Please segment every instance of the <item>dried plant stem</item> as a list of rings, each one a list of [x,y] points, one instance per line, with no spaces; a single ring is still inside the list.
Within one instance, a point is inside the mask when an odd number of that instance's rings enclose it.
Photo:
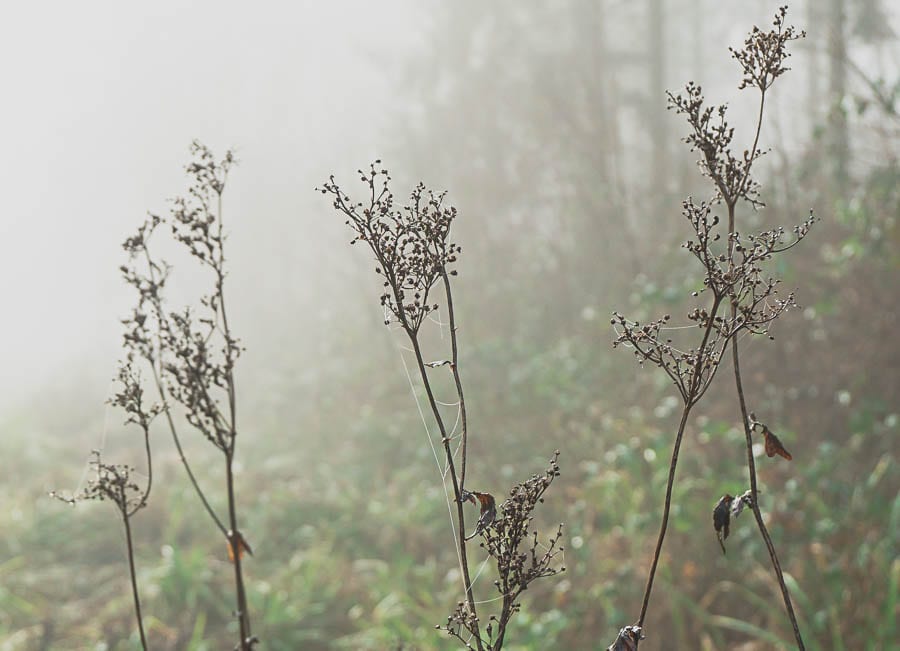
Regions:
[[[714,318],[717,313],[721,303],[721,298],[717,296],[713,302],[709,321],[706,327],[702,341],[698,349],[698,354],[688,392],[684,400],[684,405],[676,436],[671,458],[663,514],[655,550],[644,593],[641,610],[637,625],[643,627],[644,622],[649,603],[656,571],[659,561],[668,524],[675,476],[681,444],[691,410],[705,391],[706,384],[701,384],[701,370],[704,360],[703,353],[705,349],[713,328]]]
[[[121,505],[121,511],[126,537],[127,556],[129,565],[129,571],[135,611],[142,648],[147,651],[148,647],[145,634],[143,622],[141,606],[136,575],[132,535],[130,521],[131,514],[125,505]]]
[[[154,355],[147,360],[152,370],[154,382],[159,396],[170,432],[181,462],[198,497],[209,515],[223,535],[227,538],[227,530],[207,499],[194,474],[185,454],[172,416],[166,391],[161,379],[161,372],[157,367],[158,363]],[[144,248],[144,255],[147,265],[149,278],[155,283],[159,282],[155,271],[156,265],[152,260],[148,250]],[[166,317],[161,302],[158,297],[154,297],[151,304],[160,323],[164,321]],[[161,348],[161,344],[159,341],[156,347]]]
[[[251,649],[252,645],[251,640],[252,635],[244,582],[242,574],[242,552],[240,535],[237,523],[233,476],[233,451],[226,455],[226,475],[228,498],[228,507],[231,536],[226,536],[228,543],[232,548],[237,602],[237,611],[240,633],[240,647],[242,651]]]
[[[461,487],[461,483],[456,471],[451,444],[428,378],[417,336],[408,329],[404,323],[414,351],[418,368],[424,385],[431,409],[439,429],[452,483],[457,512],[457,539],[455,543],[459,553],[459,557],[466,595],[467,604],[472,615],[476,616],[476,610],[471,578],[467,559],[465,534],[465,519]],[[478,651],[484,651],[476,620],[475,627],[475,638]]]
[[[542,555],[537,552],[537,531],[526,541],[535,506],[554,477],[560,476],[557,450],[547,471],[513,487],[509,498],[499,506],[491,493],[466,490],[468,425],[466,405],[459,368],[458,334],[450,278],[457,271],[450,269],[462,249],[449,238],[456,209],[443,204],[445,193],[435,193],[420,182],[411,193],[409,204],[396,208],[389,186],[390,175],[377,159],[366,172],[358,169],[361,179],[368,187],[368,204],[350,200],[332,177],[319,191],[333,196],[332,207],[343,215],[355,235],[351,243],[366,242],[377,262],[374,272],[382,278],[381,306],[385,309],[385,326],[396,320],[409,339],[446,458],[444,464],[436,457],[448,503],[465,598],[458,600],[445,625],[436,625],[471,651],[498,651],[502,648],[507,624],[520,607],[517,598],[533,580],[554,575],[565,570],[550,565],[561,549],[562,524]],[[493,583],[503,599],[502,612],[481,622],[477,612],[467,554],[466,540],[481,535],[481,545],[496,562],[499,579]],[[438,283],[442,281],[447,303],[451,345],[451,359],[425,362],[418,331],[429,314],[440,308],[430,295]],[[457,422],[449,431],[426,369],[450,366],[458,401]],[[481,507],[475,531],[467,537],[463,503],[470,501]],[[457,516],[448,502],[447,474],[452,484]],[[530,552],[522,553],[521,544],[530,544]],[[483,622],[486,639],[481,636]]]
[[[452,358],[451,368],[455,383],[460,405],[461,433],[461,451],[459,484],[461,491],[465,486],[467,455],[467,418],[465,402],[459,371],[458,360],[457,329],[455,323],[455,317],[449,276],[445,268],[442,275],[446,294],[451,343]]]
[[[746,403],[740,367],[738,338],[734,337],[731,342],[734,377],[745,437],[751,494],[751,505],[758,527],[766,545],[779,585],[799,650],[806,651],[780,564],[775,548],[761,514],[758,502],[757,477],[753,453],[749,414]],[[729,265],[731,270],[735,269],[734,252],[734,239],[730,235],[735,232],[735,197],[725,201],[728,211],[728,249]],[[766,92],[764,87],[760,92],[760,100],[755,138],[752,146],[750,160],[756,155],[764,112]],[[738,303],[733,299],[730,306],[732,321],[737,317]],[[749,169],[741,184],[742,189],[749,180]]]
[[[253,645],[251,628],[242,568],[242,538],[238,527],[233,466],[237,435],[236,409],[237,405],[233,368],[229,362],[225,374],[228,409],[228,434],[223,449],[225,460],[229,529],[225,534],[227,543],[232,551],[237,606],[235,614],[238,618],[240,637],[239,650],[249,651]],[[215,293],[217,307],[222,320],[221,328],[227,349],[234,345],[227,317],[224,289],[224,251],[221,245],[218,249],[218,259],[209,264],[216,273]],[[218,241],[224,243],[222,193],[227,177],[227,171],[217,192],[218,216],[217,221]]]
[[[230,329],[225,304],[225,269],[223,211],[223,196],[228,170],[235,160],[229,151],[221,163],[216,163],[208,149],[196,142],[191,146],[195,159],[187,168],[194,180],[189,199],[175,198],[171,224],[174,239],[187,247],[189,253],[214,273],[214,290],[200,301],[212,314],[200,320],[204,325],[202,330],[194,330],[190,309],[183,314],[166,312],[161,292],[170,270],[166,263],[158,264],[150,254],[147,239],[163,220],[154,216],[124,245],[132,255],[141,254],[146,265],[145,276],[123,266],[126,279],[139,291],[140,301],[132,320],[133,330],[125,337],[149,364],[167,423],[180,459],[196,494],[228,545],[233,564],[240,639],[237,649],[249,651],[257,641],[252,635],[241,558],[246,545],[237,523],[237,507],[234,482],[234,463],[237,433],[237,408],[234,367],[240,348]],[[224,454],[227,501],[227,521],[213,509],[188,462],[172,412],[174,403],[185,407],[187,422],[198,430]],[[212,360],[208,343],[216,333],[224,340],[223,362]],[[147,335],[142,307],[146,304],[152,311],[156,328],[155,336]],[[217,387],[224,390],[227,413],[212,394]]]
[[[147,483],[139,501],[127,514],[129,518],[146,505],[153,483],[153,473],[152,458],[149,434],[149,423],[148,427],[144,428],[144,437],[147,471]]]
[[[237,428],[236,411],[237,405],[234,375],[230,367],[226,375],[230,435],[226,453],[226,478],[228,502],[229,531],[231,535],[226,534],[227,541],[233,552],[237,607],[240,631],[240,649],[244,651],[252,648],[252,634],[242,570],[241,536],[237,521],[233,469],[233,462],[237,438]],[[216,274],[216,292],[218,299],[218,306],[222,319],[222,330],[227,346],[231,346],[233,341],[227,317],[224,289],[224,251],[220,246],[218,263],[214,267]],[[222,213],[222,192],[218,191],[218,237],[220,242],[224,241]],[[223,180],[223,187],[227,176],[227,171]]]
[[[209,515],[223,535],[227,538],[227,530],[207,499],[195,476],[184,452],[170,409],[165,389],[161,381],[156,365],[150,360],[154,378],[154,382],[163,405],[163,411],[180,460],[198,497]]]
[[[785,72],[786,44],[806,35],[785,24],[786,7],[779,7],[770,32],[754,27],[740,49],[729,49],[744,73],[739,89],[754,88],[760,92],[753,144],[738,157],[732,153],[733,128],[726,122],[726,105],[707,106],[700,86],[689,81],[684,95],[669,93],[669,107],[686,116],[692,132],[684,139],[694,151],[700,151],[702,172],[717,188],[712,203],[727,206],[727,253],[717,253],[711,245],[720,239],[718,233],[711,237],[711,229],[718,224],[718,216],[709,221],[710,206],[704,203],[697,207],[690,199],[685,202],[685,215],[690,218],[698,240],[684,244],[706,268],[703,291],[711,290],[716,298],[709,313],[695,308],[688,318],[707,325],[702,344],[690,353],[674,352],[670,341],[659,337],[669,315],[648,324],[630,323],[616,312],[612,323],[623,326],[614,344],[631,343],[640,362],[650,361],[664,369],[680,390],[685,405],[673,448],[661,527],[637,626],[624,627],[610,649],[635,649],[641,638],[643,625],[668,522],[672,490],[679,452],[690,409],[701,399],[717,371],[729,344],[732,349],[735,378],[746,441],[751,490],[737,505],[750,504],[772,561],[799,648],[805,651],[780,564],[757,503],[757,480],[751,441],[751,421],[744,396],[739,361],[738,333],[745,331],[767,336],[772,322],[786,310],[795,306],[792,292],[785,300],[776,296],[778,280],[763,277],[761,263],[791,248],[806,235],[814,217],[795,227],[796,241],[781,247],[782,227],[742,238],[735,228],[735,207],[742,199],[755,209],[764,205],[759,199],[759,186],[750,175],[755,162],[761,155],[759,144],[768,87]],[[725,494],[714,510],[714,527],[721,543],[728,534],[728,521],[733,497]],[[726,318],[716,315],[726,301],[731,313]],[[710,333],[717,333],[707,349]]]
[[[663,514],[655,550],[645,589],[641,610],[637,625],[642,628],[648,607],[654,579],[668,525],[673,487],[679,452],[688,418],[692,407],[692,403],[687,403],[683,410],[672,452]]]
[[[758,502],[757,479],[752,447],[751,432],[749,422],[749,417],[744,394],[740,369],[738,346],[738,342],[736,338],[732,342],[732,353],[736,388],[742,417],[746,443],[748,468],[752,500],[752,508],[758,527],[766,545],[779,585],[799,650],[806,651],[788,589],[784,580],[783,574],[775,548],[761,514]],[[733,304],[732,311],[737,309]]]
[[[144,432],[149,477],[142,495],[137,484],[128,480],[132,467],[104,464],[97,453],[98,478],[85,493],[86,498],[116,500],[125,521],[136,611],[141,616],[132,553],[130,517],[146,504],[152,482],[151,452],[149,442],[149,423],[163,412],[178,455],[198,498],[227,543],[234,570],[237,607],[234,614],[239,620],[240,640],[235,649],[250,651],[259,640],[252,636],[241,559],[242,552],[251,551],[238,528],[234,478],[234,457],[237,437],[236,402],[234,367],[242,348],[232,335],[226,314],[224,293],[225,265],[222,204],[228,169],[236,162],[231,150],[217,163],[209,149],[195,140],[191,146],[193,161],[185,168],[193,180],[187,197],[175,197],[170,220],[151,214],[123,244],[129,260],[119,268],[125,281],[136,290],[137,300],[129,317],[123,320],[126,361],[120,365],[119,378],[124,388],[110,401],[126,410],[128,422],[140,425]],[[214,289],[199,299],[204,314],[196,319],[190,306],[176,312],[166,310],[164,290],[172,267],[164,261],[155,260],[148,245],[151,237],[162,223],[171,228],[172,239],[183,245],[191,256],[214,272]],[[187,459],[173,412],[176,405],[188,423],[224,454],[228,526],[211,505]],[[142,404],[143,390],[139,373],[131,365],[136,359],[150,367],[159,401],[148,408]],[[219,403],[220,391],[226,395],[227,415]],[[213,338],[225,340],[220,354]]]

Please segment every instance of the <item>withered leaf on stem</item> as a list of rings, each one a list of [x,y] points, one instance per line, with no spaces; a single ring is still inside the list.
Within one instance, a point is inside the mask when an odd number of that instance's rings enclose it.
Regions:
[[[496,518],[496,502],[494,497],[489,493],[474,491],[465,491],[463,498],[464,501],[470,501],[474,504],[477,498],[480,508],[480,516],[473,533],[466,537],[467,541],[479,535],[492,524]]]
[[[624,626],[619,632],[615,641],[607,649],[607,651],[637,651],[639,640],[646,639],[642,632],[642,628],[635,625],[633,626]]]
[[[229,531],[228,553],[229,561],[234,562],[236,556],[242,559],[245,552],[252,556],[253,552],[252,549],[243,536],[241,532],[234,533]],[[236,548],[237,554],[234,553]]]
[[[732,502],[734,498],[730,494],[725,494],[720,498],[715,507],[713,513],[713,521],[718,540],[724,554],[726,552],[724,542],[728,537],[730,524]]]
[[[765,426],[764,425],[762,431],[764,438],[765,451],[768,457],[774,457],[776,454],[784,458],[789,461],[792,460],[792,456],[786,449],[778,437]]]

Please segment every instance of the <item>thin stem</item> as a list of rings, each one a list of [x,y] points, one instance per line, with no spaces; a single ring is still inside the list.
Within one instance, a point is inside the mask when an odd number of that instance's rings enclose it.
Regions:
[[[405,321],[403,323],[412,344],[418,367],[432,411],[440,431],[451,478],[457,510],[458,531],[456,544],[459,552],[467,603],[471,614],[476,618],[474,626],[474,635],[478,650],[483,651],[483,646],[478,625],[471,579],[467,560],[465,535],[465,521],[462,496],[459,480],[456,472],[451,445],[428,378],[417,336],[409,330]]]
[[[242,651],[251,649],[251,628],[242,569],[242,541],[237,522],[233,470],[233,461],[237,438],[236,417],[236,393],[232,363],[233,343],[226,313],[224,290],[224,240],[222,210],[222,190],[217,192],[218,204],[218,247],[219,257],[215,267],[216,279],[217,306],[222,316],[222,328],[225,339],[225,347],[228,367],[226,375],[230,428],[228,444],[226,450],[226,478],[228,501],[228,512],[231,536],[226,536],[234,561],[234,568],[237,604],[240,632],[240,647]]]
[[[684,405],[681,421],[680,421],[672,454],[666,492],[663,516],[651,567],[646,585],[640,614],[637,625],[642,627],[646,614],[653,585],[655,574],[659,561],[668,523],[675,475],[679,452],[687,422],[693,403],[689,401]]]
[[[758,502],[757,478],[752,447],[752,439],[740,368],[738,338],[734,337],[731,342],[734,376],[745,437],[751,494],[751,505],[758,527],[766,545],[779,585],[799,650],[806,651],[780,564],[775,548],[762,517]],[[735,217],[734,204],[728,204],[728,245],[729,267],[732,273],[735,267],[734,256],[735,241],[731,236],[735,229]],[[754,154],[757,148],[762,121],[765,102],[765,88],[761,88],[760,102],[756,134],[749,163],[752,164]],[[731,298],[731,319],[736,319],[738,307],[738,298]],[[749,164],[745,176],[741,183],[742,189],[750,175]]]
[[[805,651],[805,647],[802,639],[797,620],[776,551],[762,517],[758,503],[757,482],[755,462],[753,455],[751,433],[749,422],[749,417],[744,394],[739,363],[738,342],[736,338],[732,342],[732,350],[735,381],[742,418],[747,450],[747,458],[752,500],[751,506],[759,529],[768,550],[776,575],[788,615],[791,622],[799,651]],[[732,312],[737,308],[732,304]]]
[[[511,613],[512,606],[514,602],[512,597],[504,591],[502,610],[503,615],[498,630],[497,638],[494,643],[492,649],[501,649],[504,642],[505,636]]]
[[[227,538],[227,530],[222,522],[209,503],[196,478],[184,453],[171,412],[166,392],[162,383],[157,363],[153,358],[147,357],[153,373],[154,382],[158,392],[172,437],[181,461],[196,492],[204,507],[223,535]],[[148,268],[151,281],[156,284],[155,266],[150,257],[148,249],[144,247],[144,253]],[[158,295],[152,302],[153,307],[160,323],[166,318]],[[157,339],[162,339],[160,333]],[[158,348],[162,348],[161,341]]]
[[[697,399],[704,356],[704,351],[713,328],[714,319],[721,303],[721,298],[716,296],[710,311],[709,320],[702,340],[698,350],[690,385],[685,401],[681,420],[678,428],[670,462],[663,516],[654,555],[645,590],[639,619],[637,625],[643,627],[651,593],[654,579],[667,529],[675,476],[680,448],[690,412]]]
[[[144,630],[142,614],[137,582],[133,549],[133,544],[130,523],[130,516],[127,510],[127,504],[123,495],[119,506],[123,519],[126,536],[127,555],[135,610],[142,647],[146,651],[148,647]]]
[[[224,239],[222,213],[222,194],[221,190],[218,194],[218,229],[219,259],[216,268],[217,279],[218,307],[222,316],[222,327],[226,341],[225,344],[228,357],[229,369],[227,376],[227,388],[230,420],[231,438],[231,448],[233,452],[237,432],[236,427],[236,398],[234,376],[231,369],[232,340],[225,307],[224,286]]]
[[[446,269],[442,269],[442,275],[447,299],[452,355],[452,362],[451,367],[460,404],[461,424],[461,452],[459,486],[462,491],[465,486],[467,455],[467,414],[458,364],[457,329],[455,323],[455,319],[450,282]]]
[[[231,546],[234,568],[237,604],[237,613],[239,621],[240,635],[240,650],[245,651],[251,649],[250,643],[251,631],[250,621],[242,572],[241,556],[243,548],[237,523],[233,476],[232,459],[231,455],[226,455],[226,480],[227,484],[229,517],[231,536],[226,535],[227,543]]]
[[[183,450],[177,430],[170,412],[170,408],[166,397],[166,393],[162,385],[157,368],[151,359],[150,361],[153,372],[154,379],[159,395],[163,405],[163,410],[166,416],[167,422],[181,462],[195,490],[205,509],[217,526],[223,535],[227,538],[227,530],[222,522],[209,503],[194,474]]]
[[[757,121],[754,139],[750,152],[745,173],[734,197],[732,203],[728,203],[729,211],[729,233],[733,232],[733,208],[734,202],[746,192],[751,169],[757,150],[763,121],[766,91],[765,87],[760,89],[760,101]],[[732,251],[733,244],[729,238],[729,255]]]
[[[149,427],[144,425],[144,430],[145,450],[147,462],[147,481],[145,489],[139,501],[130,512],[126,512],[126,518],[133,515],[140,509],[147,505],[147,499],[151,490],[153,477],[152,466],[152,458],[149,437]]]

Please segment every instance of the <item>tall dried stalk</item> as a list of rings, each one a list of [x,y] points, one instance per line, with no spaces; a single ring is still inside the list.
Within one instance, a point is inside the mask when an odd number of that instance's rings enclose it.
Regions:
[[[249,651],[258,640],[252,633],[243,573],[242,556],[251,549],[238,526],[237,505],[234,483],[234,464],[238,435],[235,366],[242,349],[229,324],[226,308],[225,285],[226,267],[222,201],[229,170],[235,161],[231,150],[219,161],[208,148],[195,141],[191,147],[192,161],[186,169],[192,180],[187,196],[175,198],[168,219],[152,214],[124,244],[130,260],[120,268],[125,281],[135,289],[138,299],[129,317],[123,320],[126,327],[124,342],[130,360],[142,360],[149,366],[167,424],[183,466],[202,505],[224,538],[233,567],[240,638],[237,649]],[[173,238],[212,276],[212,290],[200,299],[199,307],[173,311],[165,306],[165,290],[172,269],[169,264],[156,258],[151,249],[152,237],[161,225],[167,225]],[[224,518],[215,511],[195,475],[184,451],[181,433],[174,411],[176,404],[188,424],[222,453],[224,460],[224,479],[227,498],[227,514]]]
[[[137,580],[132,531],[132,518],[147,505],[153,482],[153,471],[150,441],[150,425],[162,408],[157,404],[145,405],[140,376],[129,360],[120,364],[117,380],[122,387],[109,402],[126,412],[126,423],[139,425],[142,434],[146,468],[146,479],[142,489],[132,478],[136,470],[129,465],[104,463],[99,450],[93,450],[90,465],[95,469],[95,477],[89,481],[85,489],[70,498],[52,491],[51,496],[71,504],[86,500],[110,501],[114,504],[121,518],[125,533],[126,551],[133,602],[141,644],[144,651],[148,649]]]
[[[412,191],[408,205],[397,207],[389,187],[390,175],[375,161],[366,172],[359,170],[360,178],[367,188],[368,200],[354,203],[332,178],[320,190],[333,196],[333,205],[355,234],[351,243],[364,242],[376,257],[376,272],[382,279],[381,304],[386,313],[385,324],[397,322],[409,340],[432,415],[440,435],[446,474],[450,478],[455,506],[455,546],[463,582],[464,597],[443,626],[438,626],[469,649],[499,651],[503,645],[508,624],[519,607],[517,598],[533,580],[562,571],[552,565],[560,550],[561,528],[549,540],[547,550],[537,554],[537,534],[525,540],[535,506],[559,472],[555,456],[547,472],[514,486],[509,499],[498,507],[490,493],[466,490],[468,431],[466,405],[459,368],[457,328],[450,277],[457,274],[451,267],[462,249],[450,239],[451,225],[458,212],[444,204],[445,193],[435,193],[420,184]],[[495,584],[502,594],[500,614],[492,615],[483,629],[474,595],[467,544],[475,535],[483,538],[482,545],[496,562],[499,578]],[[419,331],[427,316],[439,309],[432,292],[439,283],[443,287],[450,332],[451,359],[425,362]],[[428,370],[448,366],[451,372],[460,413],[461,433],[449,431],[439,408]],[[467,537],[464,504],[468,501],[482,505],[475,532]],[[457,451],[452,447],[458,437]]]
[[[664,370],[674,383],[684,403],[670,462],[662,520],[637,623],[623,628],[610,648],[616,651],[636,649],[641,639],[653,585],[667,529],[676,470],[684,432],[691,411],[711,385],[727,349],[731,348],[735,380],[746,443],[750,491],[739,499],[725,495],[716,510],[715,527],[723,542],[732,513],[736,518],[745,504],[751,507],[770,556],[799,649],[805,649],[775,549],[760,512],[751,433],[756,424],[747,409],[739,361],[739,335],[744,332],[767,336],[772,323],[785,311],[795,306],[793,294],[780,298],[776,287],[781,282],[764,274],[762,265],[775,255],[787,251],[805,237],[814,220],[812,216],[794,229],[794,241],[783,243],[784,230],[779,228],[744,237],[736,229],[735,208],[742,200],[755,209],[763,206],[751,170],[762,153],[759,144],[767,92],[777,78],[786,72],[787,44],[805,35],[785,24],[786,6],[776,13],[772,29],[766,32],[754,26],[741,49],[730,51],[743,70],[741,89],[752,88],[760,93],[753,144],[738,158],[732,153],[733,128],[726,122],[726,106],[707,106],[700,86],[689,82],[683,94],[668,93],[670,108],[685,118],[691,130],[685,141],[701,155],[699,166],[716,190],[709,202],[694,203],[690,198],[683,202],[683,213],[692,226],[695,238],[684,245],[700,262],[705,272],[703,288],[693,295],[711,294],[709,308],[697,307],[687,315],[703,331],[698,347],[679,350],[667,336],[669,316],[641,325],[615,313],[612,322],[618,333],[614,344],[631,347],[641,363],[648,361]],[[724,251],[720,243],[719,219],[712,211],[724,204],[727,216]]]

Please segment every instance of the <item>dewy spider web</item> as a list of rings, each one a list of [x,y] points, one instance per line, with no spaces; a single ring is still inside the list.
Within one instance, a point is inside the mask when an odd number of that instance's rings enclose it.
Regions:
[[[466,588],[464,575],[461,552],[458,545],[458,536],[453,518],[453,508],[446,481],[446,475],[447,469],[442,470],[440,460],[429,429],[407,364],[404,356],[402,350],[398,350],[410,388],[412,394],[414,399],[431,449],[440,475],[445,496],[454,548],[458,559],[460,574],[460,580],[462,583],[464,592]]]
[[[403,351],[414,352],[392,338],[404,368],[411,393],[416,403],[417,409],[438,470],[441,477],[452,535],[460,569],[460,577],[465,591],[465,583],[463,578],[461,554],[457,544],[457,534],[453,517],[452,503],[446,481],[446,475],[449,470],[449,464],[443,468],[422,408]],[[448,439],[461,438],[461,434],[455,434],[460,421],[461,414],[460,401],[450,403],[435,400],[438,404],[457,407],[457,414],[455,423],[448,435]],[[489,555],[481,563],[471,581],[471,585],[473,589],[491,558]],[[486,604],[501,600],[508,595],[502,594],[488,599],[475,601],[474,605]],[[461,439],[453,454],[454,459],[458,456],[462,443]],[[538,542],[538,547],[548,552],[550,548],[542,543]],[[565,566],[565,550],[563,549],[562,566]]]
[[[107,400],[104,405],[103,424],[100,435],[100,440],[99,444],[96,448],[101,454],[105,451],[105,447],[107,438],[109,416],[111,405]],[[80,495],[84,489],[91,466],[90,460],[85,462],[82,474],[74,491],[73,496]],[[106,392],[107,397],[111,395],[115,381],[115,378],[111,379]]]

